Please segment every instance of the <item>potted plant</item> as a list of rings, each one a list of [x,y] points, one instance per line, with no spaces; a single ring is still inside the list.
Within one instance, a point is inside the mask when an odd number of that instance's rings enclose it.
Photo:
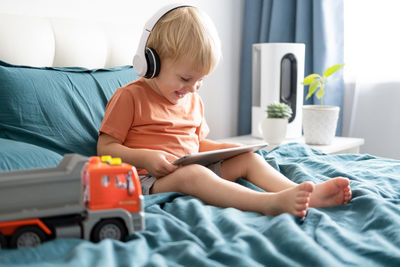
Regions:
[[[325,93],[326,85],[330,76],[345,66],[342,64],[338,64],[328,68],[324,71],[322,76],[314,73],[306,76],[302,84],[309,87],[306,99],[309,99],[314,93],[317,98],[321,100],[321,105],[307,105],[303,106],[303,130],[306,143],[316,145],[329,145],[332,141],[335,135],[339,115],[340,107],[336,106],[323,105],[323,97]]]
[[[275,102],[269,105],[268,105],[266,110],[267,116],[261,123],[261,131],[265,141],[272,145],[277,145],[282,142],[286,135],[288,120],[292,116],[292,111],[290,107],[284,103],[279,103]]]

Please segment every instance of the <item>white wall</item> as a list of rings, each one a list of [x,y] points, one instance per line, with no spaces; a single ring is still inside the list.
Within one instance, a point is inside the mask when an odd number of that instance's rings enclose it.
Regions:
[[[365,139],[365,143],[360,149],[360,153],[366,153],[378,156],[396,159],[400,159],[400,142],[398,141],[400,134],[400,105],[397,103],[400,98],[400,82],[374,83],[368,82],[347,86],[346,91],[344,104],[343,133],[345,136],[356,137],[361,137]]]
[[[210,138],[222,138],[237,135],[237,127],[240,61],[243,0],[186,0],[181,2],[195,5],[204,10],[213,20],[220,35],[223,49],[223,58],[216,70],[206,79],[200,92],[206,107],[206,118],[211,129]],[[148,18],[163,5],[177,1],[155,0],[138,1],[128,0],[5,0],[0,0],[0,13],[4,13],[51,17],[73,18],[112,22],[135,24],[137,28],[135,38],[136,42],[132,44],[135,50],[143,27]]]

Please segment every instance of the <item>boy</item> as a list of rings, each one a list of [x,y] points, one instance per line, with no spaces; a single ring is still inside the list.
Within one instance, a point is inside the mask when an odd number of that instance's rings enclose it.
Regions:
[[[204,78],[213,71],[220,59],[220,42],[214,26],[208,17],[195,7],[179,7],[163,15],[152,30],[146,45],[157,51],[162,65],[158,76],[152,79],[142,78],[118,89],[108,103],[98,139],[98,154],[117,156],[138,168],[144,194],[151,194],[174,191],[194,196],[209,204],[224,207],[232,207],[247,211],[253,211],[268,215],[276,215],[287,212],[299,217],[305,217],[308,206],[319,207],[347,204],[352,197],[348,178],[337,177],[315,186],[312,182],[296,184],[271,167],[263,158],[254,153],[246,153],[207,167],[194,164],[186,166],[175,166],[171,162],[188,153],[213,150],[237,146],[236,144],[219,143],[206,139],[209,130],[204,117],[203,104],[196,91],[200,88]],[[268,192],[257,192],[234,182],[238,177],[242,177]]]

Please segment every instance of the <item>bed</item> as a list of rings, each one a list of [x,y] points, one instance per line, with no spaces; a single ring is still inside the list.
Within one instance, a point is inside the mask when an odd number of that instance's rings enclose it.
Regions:
[[[354,197],[348,205],[328,208],[309,208],[306,218],[300,219],[288,214],[269,216],[228,208],[224,209],[208,205],[193,197],[173,192],[145,197],[146,229],[128,236],[125,242],[110,240],[94,243],[80,239],[58,239],[48,241],[38,247],[0,250],[0,266],[277,266],[400,266],[400,161],[368,155],[353,154],[325,155],[301,144],[289,143],[278,147],[269,152],[262,150],[258,152],[275,168],[297,183],[308,180],[318,183],[336,176],[344,176],[350,179]],[[137,78],[129,65],[135,47],[116,48],[109,40],[111,32],[114,38],[127,38],[114,31],[102,31],[103,27],[97,24],[83,26],[80,22],[31,17],[22,17],[2,14],[0,19],[0,171],[56,166],[64,153],[77,153],[87,156],[95,154],[97,133],[107,101],[118,87]],[[91,28],[92,37],[84,34],[86,51],[73,52],[77,40],[72,35]],[[27,31],[32,37],[31,42],[18,47],[22,35],[14,35],[17,26],[19,32]],[[255,190],[261,190],[243,179],[239,179],[239,183]]]

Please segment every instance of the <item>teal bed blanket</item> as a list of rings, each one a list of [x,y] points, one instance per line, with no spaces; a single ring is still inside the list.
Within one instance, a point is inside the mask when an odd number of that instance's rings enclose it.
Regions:
[[[326,208],[310,208],[306,217],[300,220],[291,215],[267,216],[250,212],[244,212],[231,208],[224,209],[206,205],[198,199],[177,193],[171,193],[146,196],[146,230],[129,236],[125,242],[106,240],[97,244],[77,239],[59,239],[47,242],[39,247],[0,251],[0,266],[138,266],[400,266],[400,161],[365,155],[348,154],[338,155],[326,155],[315,151],[304,145],[294,143],[281,146],[270,152],[259,151],[270,164],[295,182],[310,180],[318,183],[336,176],[344,176],[350,179],[353,192],[353,198],[349,205]],[[244,180],[239,180],[242,185],[260,190]]]

